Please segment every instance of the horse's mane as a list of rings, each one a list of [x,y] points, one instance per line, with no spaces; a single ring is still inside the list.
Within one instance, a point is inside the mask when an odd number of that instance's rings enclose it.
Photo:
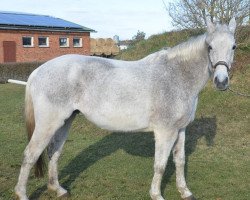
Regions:
[[[171,48],[167,49],[167,55],[168,59],[172,59],[178,57],[178,59],[183,60],[188,60],[192,58],[197,57],[197,54],[200,54],[203,50],[205,46],[205,42],[206,34],[205,34],[194,37],[193,37],[188,40],[187,41],[180,44]]]
[[[167,55],[168,59],[172,59],[173,58],[178,57],[179,60],[188,60],[198,56],[198,54],[202,52],[203,49],[205,49],[205,40],[207,36],[207,33],[203,34],[196,37],[193,37],[188,40],[187,41],[180,44],[167,50]],[[215,31],[218,32],[222,33],[225,32],[229,32],[228,26],[224,24],[216,24]]]
[[[204,50],[206,50],[206,46],[205,42],[207,35],[207,33],[194,37],[192,37],[186,41],[175,46],[171,48],[165,48],[160,51],[151,54],[144,58],[148,61],[152,61],[153,62],[157,59],[165,58],[169,60],[176,58],[181,61],[187,61],[194,58],[198,58],[201,53],[204,53]],[[216,31],[221,33],[229,31],[228,26],[224,24],[217,24],[216,27]]]
[[[147,61],[155,63],[156,60],[170,60],[178,57],[178,60],[181,60],[186,61],[193,58],[198,57],[199,54],[203,51],[205,46],[205,42],[206,34],[205,34],[194,37],[193,37],[186,41],[178,45],[171,48],[164,48],[161,50],[151,54],[142,59]]]

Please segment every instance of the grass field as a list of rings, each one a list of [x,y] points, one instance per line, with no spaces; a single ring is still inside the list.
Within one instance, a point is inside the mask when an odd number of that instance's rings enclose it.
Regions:
[[[210,83],[201,94],[195,121],[189,126],[187,131],[186,154],[187,163],[186,167],[187,181],[190,188],[199,200],[250,200],[250,99],[237,96],[229,92],[217,92]],[[112,133],[97,128],[79,115],[76,119],[72,127],[61,158],[59,163],[60,177],[61,184],[71,192],[71,199],[88,200],[105,200],[114,199],[129,200],[133,199],[144,200],[149,199],[148,191],[150,186],[153,170],[154,139],[152,133]],[[16,183],[21,164],[23,151],[27,143],[23,117],[24,95],[24,87],[3,83],[0,87],[0,164],[0,199],[7,200],[14,198],[13,189]],[[28,194],[31,199],[54,199],[56,194],[48,192],[46,186],[47,178],[35,179],[32,173],[28,183]],[[171,200],[181,199],[175,185],[175,169],[171,157],[167,167],[162,186],[163,195]],[[249,93],[246,88],[250,86],[250,67],[248,66],[243,70],[235,73],[231,82],[233,87]]]

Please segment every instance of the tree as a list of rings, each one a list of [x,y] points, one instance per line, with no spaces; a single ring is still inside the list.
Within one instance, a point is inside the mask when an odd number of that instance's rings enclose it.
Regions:
[[[249,13],[250,5],[249,0],[177,0],[168,4],[168,7],[163,0],[166,9],[172,19],[172,25],[181,28],[204,28],[206,24],[206,17],[210,18],[212,22],[228,23],[230,19],[235,15],[238,25],[249,23]]]
[[[139,31],[139,29],[136,35],[132,37],[133,42],[135,43],[145,39],[146,34],[142,31]]]

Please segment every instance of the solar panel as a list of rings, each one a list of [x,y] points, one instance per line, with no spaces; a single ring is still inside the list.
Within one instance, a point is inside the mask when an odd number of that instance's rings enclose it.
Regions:
[[[27,26],[52,27],[65,28],[84,29],[91,31],[94,31],[90,29],[82,26],[78,24],[73,23],[62,19],[44,15],[40,15],[24,13],[4,12],[0,12],[0,24],[4,25],[8,25]]]

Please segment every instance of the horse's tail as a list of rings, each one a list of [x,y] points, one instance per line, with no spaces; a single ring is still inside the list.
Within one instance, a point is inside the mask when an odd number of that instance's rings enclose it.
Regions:
[[[35,127],[35,123],[34,110],[32,98],[30,92],[29,84],[28,83],[26,87],[25,104],[25,116],[26,126],[28,137],[29,142],[32,137]],[[44,175],[44,168],[45,164],[44,163],[43,152],[39,157],[37,161],[36,160],[35,169],[35,176],[38,177],[43,177]]]

